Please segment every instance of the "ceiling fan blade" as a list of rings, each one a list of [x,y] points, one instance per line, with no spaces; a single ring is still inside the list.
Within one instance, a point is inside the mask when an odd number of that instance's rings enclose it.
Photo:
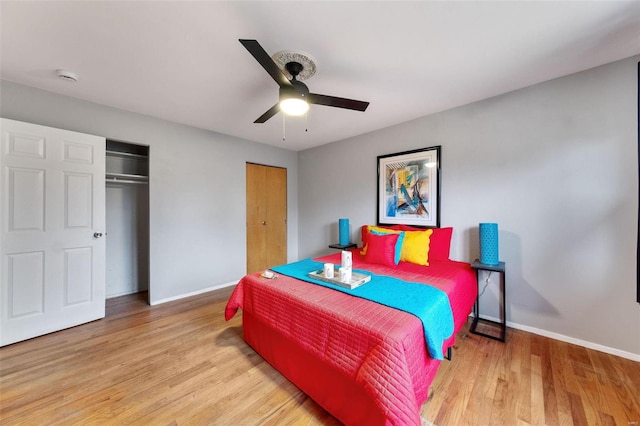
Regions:
[[[310,93],[308,97],[308,102],[312,104],[322,105],[342,108],[360,111],[365,111],[370,103],[367,102],[355,100],[337,97],[324,95]]]
[[[256,40],[239,39],[240,42],[276,82],[281,86],[292,86],[289,80],[283,73],[273,60]]]
[[[279,103],[277,103],[257,119],[253,122],[256,123],[263,123],[265,122],[281,110],[280,109]]]

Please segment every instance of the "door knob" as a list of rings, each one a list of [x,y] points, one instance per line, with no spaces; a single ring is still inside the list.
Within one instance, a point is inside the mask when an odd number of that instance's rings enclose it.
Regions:
[[[99,238],[103,236],[103,234],[98,232],[95,232],[93,235],[94,238]]]

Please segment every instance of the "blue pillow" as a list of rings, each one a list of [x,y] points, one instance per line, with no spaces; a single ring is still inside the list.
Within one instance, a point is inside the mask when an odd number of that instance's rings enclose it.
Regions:
[[[398,232],[398,237],[395,248],[395,255],[394,260],[396,265],[399,263],[401,258],[402,244],[405,237],[405,232]],[[388,232],[381,232],[372,229],[369,232],[376,235],[387,235],[390,233]],[[397,232],[393,232],[394,234]]]

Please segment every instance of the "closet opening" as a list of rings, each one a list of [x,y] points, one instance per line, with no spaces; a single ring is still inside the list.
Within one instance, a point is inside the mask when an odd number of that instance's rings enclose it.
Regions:
[[[120,296],[136,294],[148,303],[149,281],[149,147],[115,140],[106,140],[106,299]]]

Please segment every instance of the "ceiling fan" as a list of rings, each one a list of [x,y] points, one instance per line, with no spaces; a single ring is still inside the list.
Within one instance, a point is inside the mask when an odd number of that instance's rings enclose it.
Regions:
[[[365,111],[370,103],[368,102],[312,93],[310,93],[308,87],[297,78],[304,70],[304,65],[296,61],[287,62],[284,66],[287,72],[292,76],[290,81],[278,65],[266,52],[256,40],[240,39],[240,42],[276,82],[279,86],[279,102],[272,107],[259,117],[253,123],[264,123],[278,112],[282,111],[288,115],[303,115],[308,109],[310,104],[322,105],[360,111]]]

